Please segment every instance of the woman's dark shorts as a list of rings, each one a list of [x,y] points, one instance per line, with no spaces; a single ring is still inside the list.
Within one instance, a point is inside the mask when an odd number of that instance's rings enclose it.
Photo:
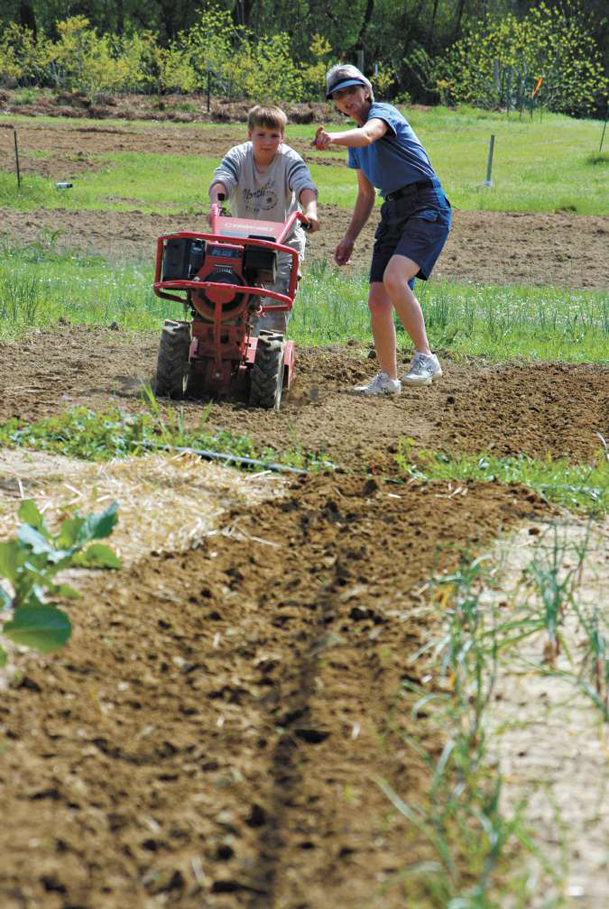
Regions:
[[[407,257],[419,265],[419,273],[415,276],[427,281],[446,241],[451,226],[451,209],[450,204],[439,183],[431,187],[408,189],[400,198],[393,201],[386,200],[381,207],[381,220],[376,231],[370,275],[370,282],[382,282],[386,266],[394,254]]]

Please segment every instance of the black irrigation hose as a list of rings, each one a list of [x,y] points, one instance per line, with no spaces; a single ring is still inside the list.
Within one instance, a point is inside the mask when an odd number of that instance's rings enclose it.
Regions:
[[[181,447],[165,445],[154,445],[150,443],[144,443],[144,447],[156,450],[170,451],[178,453],[187,453],[196,455],[201,458],[207,460],[217,460],[229,463],[236,463],[254,467],[260,467],[274,472],[295,474],[302,475],[308,475],[310,471],[276,463],[267,462],[242,456],[186,447]],[[330,462],[324,462],[322,466],[333,470],[337,467]]]

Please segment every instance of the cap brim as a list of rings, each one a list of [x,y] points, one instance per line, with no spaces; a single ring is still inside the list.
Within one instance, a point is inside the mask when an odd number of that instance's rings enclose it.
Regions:
[[[364,83],[359,79],[350,78],[339,82],[327,93],[326,98],[331,99],[334,93],[345,88],[352,86],[357,85],[361,87],[365,87],[365,83]]]

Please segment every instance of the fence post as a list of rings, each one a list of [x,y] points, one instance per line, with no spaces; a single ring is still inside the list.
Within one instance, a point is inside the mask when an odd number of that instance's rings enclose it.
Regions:
[[[492,187],[492,182],[491,178],[493,155],[494,149],[495,135],[491,133],[490,139],[488,156],[487,163],[487,169],[486,178],[482,185],[488,187]]]
[[[20,168],[19,159],[18,144],[17,131],[15,127],[13,127],[14,131],[14,142],[15,152],[16,170],[18,185],[18,189],[21,190],[21,183]]]

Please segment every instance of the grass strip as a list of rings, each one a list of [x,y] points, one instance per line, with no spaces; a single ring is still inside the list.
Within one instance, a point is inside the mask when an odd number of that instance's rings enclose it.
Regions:
[[[213,405],[205,406],[198,429],[186,431],[180,410],[166,417],[149,389],[144,388],[144,409],[135,415],[113,407],[98,413],[85,407],[78,407],[59,415],[28,424],[15,417],[0,424],[0,446],[29,448],[86,460],[101,461],[140,455],[160,446],[194,449],[231,456],[246,469],[248,460],[312,471],[332,468],[325,451],[312,451],[298,447],[279,451],[270,446],[258,447],[246,436],[223,431],[208,431],[205,425]],[[609,462],[605,451],[601,450],[592,465],[574,465],[563,459],[534,460],[524,455],[502,459],[487,455],[462,455],[455,457],[425,449],[414,451],[412,439],[399,439],[396,461],[402,477],[427,482],[464,483],[468,481],[499,482],[506,485],[522,484],[539,493],[549,502],[598,519],[609,512]]]
[[[209,432],[204,426],[212,406],[205,407],[198,429],[186,431],[180,412],[166,420],[151,392],[144,391],[149,408],[135,414],[127,413],[117,408],[111,408],[98,413],[85,407],[77,407],[58,416],[48,417],[33,423],[26,423],[15,417],[0,424],[0,447],[23,447],[83,460],[99,461],[143,455],[163,447],[203,450],[234,457],[239,467],[260,469],[260,462],[313,471],[328,468],[328,462],[323,452],[315,452],[294,448],[280,452],[269,446],[257,448],[248,437],[223,431]],[[250,460],[257,463],[248,466]]]
[[[461,285],[447,282],[417,282],[416,291],[425,315],[427,329],[432,346],[465,356],[483,356],[492,362],[517,357],[530,360],[558,360],[566,362],[592,362],[609,363],[609,294],[602,292],[572,291],[550,287]],[[296,301],[290,325],[290,333],[297,343],[316,345],[345,342],[352,339],[364,344],[371,342],[370,319],[367,303],[368,285],[366,276],[341,272],[323,262],[309,264]],[[410,350],[411,343],[400,322],[396,318],[396,330],[399,347]]]
[[[425,315],[432,346],[463,356],[484,356],[486,360],[502,360],[517,356],[523,359],[572,362],[609,363],[609,294],[601,292],[572,291],[543,287],[492,287],[418,282],[417,290]],[[64,248],[61,231],[43,232],[37,241],[18,247],[6,241],[0,247],[3,262],[0,271],[0,339],[15,339],[32,328],[53,328],[61,319],[75,325],[109,325],[114,322],[127,331],[159,330],[165,318],[181,318],[182,306],[157,298],[151,290],[155,250],[151,248],[149,260],[141,263],[112,262],[87,248]],[[347,275],[319,261],[309,263],[294,306],[289,332],[296,343],[316,346],[356,340],[365,345],[372,342],[365,275]],[[410,350],[410,341],[400,323],[396,324],[398,341],[404,352]]]
[[[524,454],[503,458],[483,453],[451,455],[443,452],[424,449],[414,450],[414,440],[401,438],[398,442],[397,462],[403,476],[426,482],[442,481],[457,484],[469,481],[498,482],[505,484],[522,484],[537,492],[547,501],[575,512],[597,518],[603,517],[609,513],[609,458],[605,447],[600,448],[593,464],[572,464],[566,458],[554,459],[533,459]]]
[[[605,188],[609,156],[597,153],[603,124],[599,121],[577,119],[558,114],[538,114],[533,117],[460,107],[456,109],[436,107],[425,110],[404,108],[405,115],[424,144],[454,206],[460,209],[525,212],[567,212],[589,215],[606,215],[609,211]],[[69,195],[58,193],[53,182],[26,175],[20,193],[13,174],[0,174],[0,204],[26,210],[42,205],[54,208],[138,209],[147,211],[195,213],[206,208],[205,186],[222,153],[246,138],[245,123],[223,125],[226,147],[215,156],[121,152],[95,156],[99,171],[75,176]],[[330,155],[309,155],[312,172],[324,204],[350,209],[355,199],[357,182],[347,168],[316,164],[316,159],[346,161],[346,153],[334,152]],[[128,123],[127,128],[141,132],[179,129],[196,141],[218,128],[216,124]],[[317,125],[288,125],[285,140],[309,144]],[[484,186],[490,135],[496,136],[491,188]],[[44,122],[44,118],[0,117],[14,125]],[[53,119],[53,125],[73,130],[74,121]],[[75,151],[79,136],[75,131]]]

